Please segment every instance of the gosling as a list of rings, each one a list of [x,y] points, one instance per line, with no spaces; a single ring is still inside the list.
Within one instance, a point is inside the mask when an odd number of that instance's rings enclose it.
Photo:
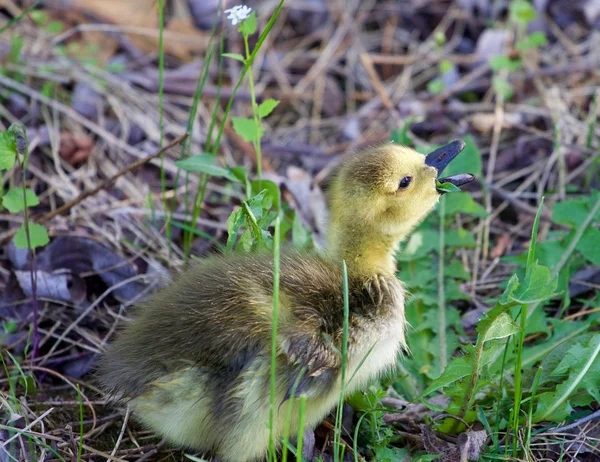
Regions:
[[[298,401],[289,396],[306,395],[305,429],[315,428],[337,404],[341,389],[342,340],[344,319],[342,259],[347,262],[349,294],[349,331],[347,351],[346,394],[356,391],[395,366],[399,354],[405,347],[404,289],[396,277],[394,253],[399,243],[434,207],[443,191],[436,188],[436,180],[461,186],[475,177],[465,174],[441,179],[437,176],[464,147],[463,141],[455,141],[425,156],[409,148],[387,143],[347,157],[331,183],[328,249],[325,256],[288,249],[282,252],[280,264],[280,291],[276,367],[276,415],[272,431],[277,442],[283,434],[288,410],[284,403],[291,405],[290,435],[298,433]],[[273,310],[273,256],[263,253],[208,258],[134,311],[133,321],[127,325],[101,358],[98,374],[103,389],[114,398],[128,400],[136,419],[171,442],[218,457],[224,462],[249,462],[264,459],[269,447],[270,371]]]

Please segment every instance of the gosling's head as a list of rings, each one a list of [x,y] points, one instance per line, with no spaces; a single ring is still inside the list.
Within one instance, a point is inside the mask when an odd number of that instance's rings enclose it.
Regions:
[[[350,251],[354,258],[367,257],[367,252],[372,257],[379,249],[387,254],[393,253],[397,244],[433,209],[443,191],[436,189],[436,179],[442,183],[448,182],[458,186],[473,181],[473,175],[465,174],[440,179],[441,172],[464,148],[465,142],[455,141],[425,156],[409,148],[389,143],[377,146],[351,156],[342,164],[331,185],[329,247],[347,258]]]

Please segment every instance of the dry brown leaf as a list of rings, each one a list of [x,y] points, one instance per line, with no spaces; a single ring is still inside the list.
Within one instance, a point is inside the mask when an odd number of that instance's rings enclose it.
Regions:
[[[469,431],[460,434],[458,438],[458,445],[460,452],[461,462],[467,462],[470,460],[480,460],[480,453],[488,436],[486,430],[481,430],[479,431]]]
[[[470,117],[470,121],[473,128],[483,133],[487,133],[491,132],[496,122],[496,115],[493,113],[475,113]],[[504,113],[502,121],[502,128],[509,128],[512,126],[523,123],[523,119],[521,115],[517,113]]]
[[[137,28],[154,29],[156,33],[152,35],[128,34],[129,38],[135,46],[145,53],[158,51],[158,2],[148,2],[148,0],[71,0],[72,8],[92,15],[105,22],[123,27],[127,29]],[[193,53],[202,53],[206,50],[208,35],[196,29],[189,16],[185,17],[178,17],[171,19],[165,27],[165,31],[172,33],[164,35],[164,48],[166,53],[185,61],[191,60]],[[102,46],[107,38],[105,33],[101,34]]]
[[[93,147],[93,140],[82,134],[74,134],[70,132],[61,132],[60,137],[60,144],[59,153],[62,158],[72,165],[77,165],[88,159],[91,154]]]
[[[498,239],[494,247],[490,253],[490,257],[493,259],[499,258],[501,256],[507,251],[511,244],[511,239],[509,233],[503,233]]]

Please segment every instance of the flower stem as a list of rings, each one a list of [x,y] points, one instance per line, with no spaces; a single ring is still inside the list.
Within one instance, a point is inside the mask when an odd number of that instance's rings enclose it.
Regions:
[[[261,153],[261,122],[258,111],[258,106],[256,102],[256,98],[253,78],[251,64],[250,65],[248,75],[248,79],[254,120],[256,128],[256,136],[253,142],[256,154],[257,171],[257,175],[259,182],[259,190],[261,187],[262,168]],[[249,49],[248,34],[243,34],[246,56],[246,60],[249,60],[251,55]]]

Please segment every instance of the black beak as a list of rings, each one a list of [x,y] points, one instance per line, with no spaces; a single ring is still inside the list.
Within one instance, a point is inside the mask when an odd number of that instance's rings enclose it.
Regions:
[[[438,172],[438,181],[441,183],[451,183],[457,187],[468,183],[474,180],[476,176],[469,174],[459,174],[444,178],[439,178],[439,176],[449,163],[463,150],[466,145],[462,140],[456,140],[447,145],[437,149],[426,156],[425,164],[436,168]],[[446,191],[438,190],[441,195]]]

